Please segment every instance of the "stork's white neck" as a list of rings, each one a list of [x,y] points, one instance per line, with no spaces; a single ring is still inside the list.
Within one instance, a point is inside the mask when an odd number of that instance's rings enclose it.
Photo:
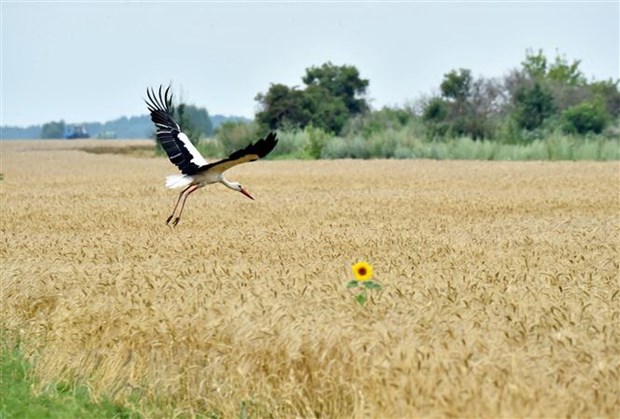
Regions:
[[[220,183],[224,184],[227,187],[233,190],[238,191],[240,190],[240,184],[236,182],[231,182],[226,179],[222,176]]]

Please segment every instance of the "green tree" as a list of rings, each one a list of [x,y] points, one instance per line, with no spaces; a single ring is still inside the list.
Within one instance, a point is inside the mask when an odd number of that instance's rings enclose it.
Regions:
[[[549,68],[547,75],[547,79],[563,84],[573,86],[580,86],[585,85],[587,81],[584,75],[579,68],[581,61],[579,60],[575,60],[569,64],[564,57],[557,55],[554,63]]]
[[[443,97],[453,100],[460,104],[464,104],[469,96],[470,96],[472,83],[473,82],[471,72],[470,70],[462,68],[458,70],[453,70],[446,74],[444,74],[444,79],[441,84],[440,88]]]
[[[587,85],[587,80],[579,67],[581,60],[574,60],[570,62],[563,56],[558,53],[552,63],[540,49],[535,55],[529,48],[518,76],[514,81],[518,83],[513,85],[511,91],[513,98],[516,93],[533,87],[535,83],[539,83],[542,89],[550,93],[553,97],[556,112],[558,113],[569,107],[590,99],[592,94]]]
[[[548,61],[542,50],[538,50],[538,51],[535,55],[532,50],[528,49],[526,52],[526,57],[524,61],[522,61],[522,68],[525,74],[530,78],[536,80],[540,80],[546,77],[548,67]]]
[[[470,90],[470,96],[468,100],[466,133],[474,139],[491,138],[495,136],[497,129],[503,101],[501,84],[499,80],[480,77],[472,82]]]
[[[282,84],[272,84],[269,90],[265,94],[259,93],[254,99],[260,103],[261,110],[256,113],[256,120],[270,130],[274,130],[284,126],[289,126],[304,127],[310,122],[312,109],[309,109],[308,102],[303,91],[292,88]]]
[[[590,84],[589,87],[594,99],[603,103],[609,116],[613,118],[620,116],[620,100],[619,81],[610,80],[604,81],[597,81]]]
[[[65,122],[62,120],[55,122],[54,121],[46,123],[42,126],[41,134],[41,138],[46,139],[51,139],[64,138],[65,128]]]
[[[557,52],[554,62],[551,64],[541,49],[535,55],[530,48],[526,52],[526,58],[522,63],[522,67],[524,71],[531,79],[540,81],[544,79],[557,82],[566,85],[584,85],[588,82],[579,67],[582,60],[574,60],[570,64],[564,55],[563,57]]]
[[[443,97],[447,99],[450,103],[450,128],[454,135],[468,135],[468,102],[471,92],[472,77],[470,70],[461,68],[462,69],[452,71],[444,75],[444,79],[441,84],[440,88]]]
[[[368,79],[362,79],[357,68],[349,65],[337,66],[328,61],[320,67],[311,67],[306,70],[306,74],[301,80],[308,86],[319,86],[325,89],[331,96],[339,98],[343,101],[350,115],[363,113],[369,110],[368,104],[364,97],[369,83]]]
[[[436,97],[427,102],[423,108],[422,117],[428,131],[428,136],[432,138],[445,135],[460,136],[468,136],[474,139],[481,139],[492,135],[491,116],[496,110],[496,102],[499,95],[499,89],[495,81],[482,78],[474,79],[470,70],[461,68],[444,74],[444,78],[440,86],[441,97]]]
[[[553,97],[549,91],[543,87],[541,83],[535,82],[532,87],[520,87],[516,92],[513,98],[514,108],[513,116],[519,127],[528,130],[533,130],[542,126],[544,120],[554,114],[556,108]]]
[[[342,98],[337,96],[333,96],[330,91],[321,86],[316,85],[312,85],[307,87],[304,93],[304,109],[308,112],[309,120],[308,124],[321,129],[327,132],[340,133],[348,120],[352,115],[347,108],[346,104]]]
[[[263,126],[272,130],[285,127],[294,127],[303,128],[310,125],[330,133],[340,134],[347,122],[353,116],[368,112],[369,106],[364,97],[369,80],[359,78],[359,72],[354,66],[336,66],[329,62],[319,67],[312,67],[306,70],[306,74],[302,79],[306,85],[303,90],[281,84],[272,84],[269,90],[265,93],[260,93],[254,98],[259,104],[259,110],[256,114],[256,121]]]
[[[427,128],[427,135],[429,138],[442,137],[447,133],[449,126],[448,118],[450,114],[450,105],[447,101],[440,97],[433,97],[423,105],[422,112],[422,118]]]
[[[442,121],[446,120],[449,115],[450,111],[449,104],[443,99],[439,97],[435,97],[430,100],[426,104],[423,109],[422,119],[425,121],[434,121],[432,122]]]

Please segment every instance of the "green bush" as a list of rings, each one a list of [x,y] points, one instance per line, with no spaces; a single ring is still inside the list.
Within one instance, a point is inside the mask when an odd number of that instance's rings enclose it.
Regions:
[[[367,145],[367,141],[358,136],[359,137],[348,137],[344,138],[340,137],[333,138],[327,142],[320,157],[330,159],[353,158],[362,159],[371,158],[371,156]]]
[[[598,134],[603,132],[609,120],[609,117],[603,105],[599,103],[588,102],[584,102],[566,109],[562,114],[563,124],[563,130],[567,133],[585,134],[590,132]]]
[[[345,136],[349,135],[360,134],[365,138],[369,138],[374,134],[380,134],[387,130],[398,130],[404,127],[411,122],[414,118],[412,111],[405,109],[384,107],[380,110],[371,112],[363,115],[359,115],[350,119],[343,130]]]
[[[349,157],[347,152],[348,150],[347,142],[343,138],[339,137],[336,137],[329,140],[324,146],[322,151],[321,158],[328,159],[337,159]]]
[[[316,128],[309,126],[304,130],[307,134],[307,138],[304,142],[304,151],[310,158],[314,159],[318,159],[321,157],[322,151],[325,145],[328,140],[329,136],[325,131],[320,128]]]
[[[269,157],[282,158],[304,159],[309,158],[305,150],[306,146],[310,141],[308,132],[306,130],[294,129],[288,130],[278,130],[277,135],[278,143],[275,149],[270,153]]]
[[[195,145],[199,151],[205,158],[209,159],[224,157],[225,155],[224,149],[221,142],[214,138],[203,138]]]
[[[225,155],[229,154],[248,145],[250,143],[255,141],[259,136],[258,131],[258,127],[255,123],[233,122],[224,122],[218,129],[216,133],[216,138],[219,142]]]

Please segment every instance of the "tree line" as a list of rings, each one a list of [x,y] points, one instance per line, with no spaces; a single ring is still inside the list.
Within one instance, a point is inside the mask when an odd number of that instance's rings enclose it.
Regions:
[[[423,135],[429,139],[468,137],[475,140],[499,140],[511,143],[541,138],[553,131],[579,135],[600,134],[613,123],[617,124],[620,111],[620,94],[618,88],[618,80],[588,81],[580,68],[580,60],[569,61],[558,54],[552,61],[541,51],[528,50],[520,66],[501,78],[474,77],[470,69],[454,69],[445,74],[439,88],[439,93],[418,99],[413,105],[371,111],[366,94],[370,81],[362,78],[355,66],[337,66],[329,62],[319,67],[310,67],[302,78],[305,87],[301,89],[273,83],[266,93],[260,93],[255,97],[260,107],[255,117],[260,130],[318,128],[331,135],[340,136],[353,132],[363,134],[396,125],[404,125],[416,118],[424,128]]]
[[[46,122],[42,125],[34,125],[26,128],[2,126],[3,138],[42,138],[46,139],[63,138],[72,126],[83,126],[92,138],[108,138],[112,135],[116,138],[151,138],[154,128],[149,115],[141,115],[129,117],[124,116],[104,123],[98,122],[88,122],[80,124],[74,124],[68,123],[63,120]],[[242,117],[215,115],[210,115],[206,108],[180,102],[175,108],[176,115],[183,120],[183,125],[188,128],[196,139],[212,136],[219,125],[227,121],[248,121]]]
[[[620,96],[618,80],[588,80],[581,70],[581,60],[569,60],[558,53],[552,60],[541,51],[527,50],[521,64],[501,77],[474,76],[470,69],[457,68],[445,73],[436,93],[420,97],[404,106],[372,109],[367,94],[370,81],[362,77],[359,70],[353,65],[336,65],[331,62],[307,68],[301,78],[303,85],[293,87],[274,82],[265,92],[260,92],[254,97],[258,105],[254,120],[228,121],[215,128],[207,109],[181,102],[174,105],[174,116],[192,141],[214,136],[217,144],[208,144],[211,154],[224,154],[251,141],[268,130],[278,130],[284,133],[305,132],[304,154],[317,159],[336,138],[344,139],[350,145],[369,147],[368,140],[384,143],[390,139],[376,139],[382,133],[407,131],[403,135],[419,137],[429,141],[443,141],[459,138],[500,142],[506,144],[524,144],[549,137],[553,133],[562,135],[616,137],[620,131]],[[63,121],[45,124],[40,135],[44,138],[61,137],[65,129]]]
[[[620,94],[618,90],[618,81],[588,81],[580,69],[580,60],[570,62],[558,54],[552,62],[540,51],[533,53],[530,49],[520,67],[501,79],[474,78],[468,69],[453,70],[446,74],[440,86],[441,94],[430,98],[423,103],[421,116],[429,131],[429,136],[468,136],[474,139],[500,139],[511,142],[540,138],[552,131],[559,130],[567,134],[599,134],[620,115]]]

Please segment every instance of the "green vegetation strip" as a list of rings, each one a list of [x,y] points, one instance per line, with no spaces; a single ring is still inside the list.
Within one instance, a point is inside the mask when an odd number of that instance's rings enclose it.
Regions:
[[[321,130],[310,127],[300,130],[278,131],[279,142],[274,151],[266,158],[279,160],[286,159],[371,159],[375,158],[390,159],[476,160],[513,161],[576,161],[580,160],[599,161],[620,160],[620,140],[600,136],[583,137],[554,133],[543,139],[512,144],[498,141],[475,140],[465,137],[429,140],[415,133],[422,129],[414,121],[408,125],[397,129],[383,129],[370,133],[368,138],[355,135],[336,137]],[[259,137],[258,128],[250,125],[233,129],[225,126],[215,139],[200,141],[196,146],[202,154],[211,158],[222,157]]]
[[[60,419],[75,418],[138,418],[138,414],[126,408],[105,400],[100,403],[93,403],[90,399],[87,389],[83,387],[76,388],[69,385],[59,384],[51,387],[39,395],[35,395],[32,390],[33,382],[29,376],[30,366],[23,358],[18,350],[2,348],[0,360],[0,419],[21,418],[56,418]]]

